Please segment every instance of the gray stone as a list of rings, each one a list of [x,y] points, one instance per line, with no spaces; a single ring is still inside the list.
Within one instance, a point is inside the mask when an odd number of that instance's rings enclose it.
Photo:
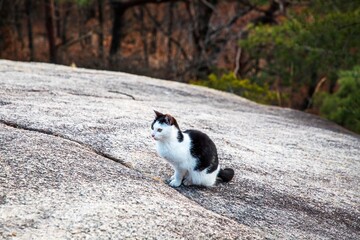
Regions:
[[[39,63],[25,63],[0,60],[0,237],[7,239],[83,239],[146,238],[169,239],[177,238],[190,239],[257,239],[358,239],[360,231],[360,137],[334,124],[312,115],[288,109],[259,105],[234,95],[205,88],[121,73],[82,69]],[[211,188],[190,187],[170,188],[164,180],[170,177],[172,170],[166,162],[156,155],[155,144],[150,136],[150,126],[154,116],[153,109],[172,114],[183,130],[191,128],[202,130],[212,138],[217,146],[222,166],[235,168],[235,179],[227,184],[219,184]]]

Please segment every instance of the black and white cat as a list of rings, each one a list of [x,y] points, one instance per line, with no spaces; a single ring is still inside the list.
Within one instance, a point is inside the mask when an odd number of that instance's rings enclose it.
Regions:
[[[179,187],[182,183],[185,185],[200,185],[209,187],[214,185],[218,176],[223,182],[228,182],[234,177],[234,170],[230,168],[222,169],[220,167],[218,161],[217,149],[214,143],[206,134],[196,130],[187,130],[183,132],[181,131],[175,118],[168,114],[163,114],[159,112],[155,111],[156,117],[151,126],[152,132],[152,136],[156,141],[156,145],[157,153],[168,161],[173,167],[175,171],[173,176],[170,179],[170,185],[173,187]]]

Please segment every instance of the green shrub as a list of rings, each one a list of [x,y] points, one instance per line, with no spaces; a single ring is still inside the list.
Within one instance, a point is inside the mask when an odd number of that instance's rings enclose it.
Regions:
[[[277,96],[276,92],[270,90],[267,85],[261,86],[255,83],[253,83],[247,79],[238,79],[232,72],[227,74],[223,74],[220,78],[215,74],[210,74],[206,80],[191,81],[192,84],[204,86],[224,91],[230,92],[236,94],[253,101],[264,104],[277,104]]]
[[[303,110],[311,106],[314,91],[319,81],[325,77],[330,86],[334,86],[339,76],[337,75],[340,70],[350,69],[360,63],[360,29],[359,25],[360,13],[360,1],[326,0],[318,0],[314,1],[306,1],[306,9],[298,9],[294,0],[294,7],[287,8],[287,18],[277,24],[269,25],[263,25],[249,24],[247,28],[248,34],[246,38],[241,39],[239,43],[243,51],[250,55],[247,64],[247,68],[252,67],[252,71],[248,71],[242,75],[246,78],[250,78],[257,82],[266,82],[270,85],[277,84],[281,90],[289,89],[290,105],[294,107]],[[301,89],[305,90],[302,95],[298,95]]]
[[[352,69],[354,70],[346,71],[341,71],[338,81],[339,88],[337,92],[333,94],[325,94],[320,110],[322,115],[331,120],[355,132],[360,133],[360,66],[357,66]]]

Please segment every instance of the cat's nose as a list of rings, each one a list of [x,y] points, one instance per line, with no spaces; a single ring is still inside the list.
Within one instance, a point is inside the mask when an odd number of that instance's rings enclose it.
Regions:
[[[155,134],[153,133],[151,134],[152,138],[155,138]]]

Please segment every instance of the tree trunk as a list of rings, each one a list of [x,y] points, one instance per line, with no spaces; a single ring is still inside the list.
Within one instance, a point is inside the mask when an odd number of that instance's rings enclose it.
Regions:
[[[150,49],[150,53],[152,54],[156,53],[157,49],[157,37],[158,29],[155,27],[154,27],[151,32],[151,38]]]
[[[205,51],[205,41],[204,41],[208,32],[210,19],[212,15],[213,11],[214,10],[210,8],[200,1],[196,3],[195,4],[195,20],[194,24],[195,26],[192,33],[193,35],[194,42],[196,53],[199,57],[202,53],[204,49]],[[213,2],[216,4],[216,1],[210,1]]]
[[[114,16],[113,26],[112,33],[112,39],[110,49],[110,57],[113,57],[118,51],[121,40],[123,36],[122,35],[123,21],[124,13],[126,12],[127,8],[127,7],[120,3],[112,3],[112,7]]]
[[[312,107],[314,94],[316,89],[317,83],[317,72],[313,71],[315,72],[312,72],[310,81],[308,85],[307,95],[300,107],[300,110],[304,111]]]
[[[99,31],[99,55],[102,60],[104,65],[105,65],[104,62],[104,16],[103,18],[104,5],[103,0],[99,0],[97,1],[98,5],[98,19],[100,28]]]
[[[140,6],[139,9],[140,27],[140,32],[143,45],[144,57],[145,68],[149,66],[149,57],[148,48],[146,32],[146,28],[144,16],[144,6]]]
[[[206,53],[207,47],[205,42],[208,32],[210,19],[213,13],[213,9],[205,4],[201,0],[194,3],[195,12],[195,16],[193,20],[194,27],[192,33],[194,44],[194,49],[193,60],[195,67],[195,75],[196,79],[202,79],[206,78],[210,71],[209,67],[205,61],[206,57]],[[210,4],[216,5],[218,0],[212,0],[207,2]],[[188,11],[191,16],[191,11],[188,6]]]
[[[61,38],[62,45],[63,43],[64,45],[67,41],[67,35],[66,33],[68,21],[68,17],[69,17],[72,5],[72,3],[68,2],[67,3],[63,3],[65,4],[63,10],[64,10],[62,20]]]
[[[16,39],[20,44],[20,48],[18,47],[16,47],[15,52],[16,58],[22,59],[22,56],[24,45],[23,37],[21,20],[22,18],[21,13],[20,4],[16,3],[13,3],[15,8],[14,19],[15,27],[17,34],[17,39]]]
[[[174,3],[172,2],[169,3],[168,14],[169,14],[168,17],[169,18],[167,34],[168,38],[167,47],[167,61],[169,65],[172,61],[172,43],[170,39],[171,39],[173,27],[173,15]]]
[[[49,57],[50,62],[55,63],[57,63],[56,48],[56,43],[54,19],[54,1],[52,0],[44,0],[45,6],[45,22],[47,34],[49,45]]]
[[[55,17],[54,21],[56,25],[55,29],[56,31],[56,37],[59,37],[60,39],[61,33],[61,22],[60,9],[60,5],[58,1],[55,1],[54,4],[54,19]]]
[[[29,59],[30,57],[30,61],[34,61],[34,51],[33,42],[32,21],[32,13],[31,15],[32,9],[32,0],[27,0],[25,10],[26,8],[27,21],[28,39],[28,45],[30,54]]]
[[[117,52],[119,48],[121,40],[123,36],[122,31],[124,25],[123,22],[123,18],[125,13],[129,8],[150,3],[155,3],[157,4],[171,1],[175,2],[180,0],[132,0],[124,1],[110,0],[110,3],[113,10],[114,20],[113,19],[112,39],[110,49],[110,57],[113,57]]]
[[[81,48],[84,49],[85,47],[84,39],[82,37],[85,33],[86,31],[85,26],[85,22],[84,20],[85,16],[84,9],[81,8],[83,7],[77,4],[76,5],[77,12],[78,16],[77,19],[78,35],[78,39],[80,39],[79,43],[80,43]]]

